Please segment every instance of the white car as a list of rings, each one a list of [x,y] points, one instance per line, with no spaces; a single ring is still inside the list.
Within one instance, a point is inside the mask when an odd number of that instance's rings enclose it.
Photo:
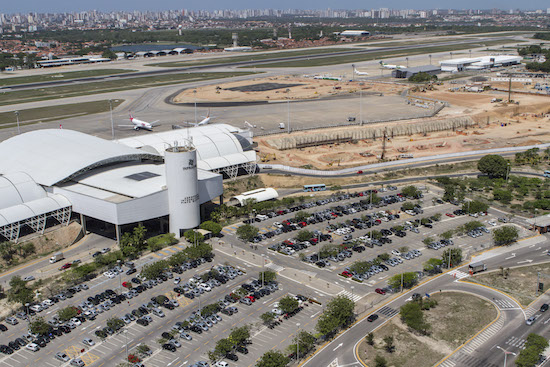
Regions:
[[[176,284],[176,285],[180,283],[181,282],[181,278],[180,277],[176,277],[175,279],[174,277],[174,284]]]
[[[26,348],[27,349],[31,351],[35,352],[40,350],[40,347],[35,343],[31,343],[27,345]]]
[[[401,252],[397,250],[396,251],[395,249],[390,252],[395,256],[401,256]]]
[[[81,321],[80,320],[76,318],[73,318],[69,321],[72,323],[77,326],[80,326],[81,325]]]
[[[43,308],[42,306],[37,304],[38,305],[34,305],[30,307],[30,309],[36,312],[40,312],[44,309]]]
[[[103,275],[111,279],[115,277],[117,275],[109,271],[106,272],[104,272]]]
[[[205,283],[202,283],[198,286],[201,288],[205,291],[209,292],[211,291],[211,287]]]
[[[230,365],[226,362],[224,361],[220,361],[218,362],[213,366],[216,367],[227,367]]]
[[[494,220],[490,220],[489,222],[488,220],[488,224],[490,224],[492,226],[496,226],[497,224],[498,223]]]
[[[90,346],[94,346],[95,344],[95,342],[90,338],[86,338],[81,342],[85,345]]]
[[[35,280],[35,277],[31,275],[29,276],[27,276],[22,279],[25,281],[30,281]]]

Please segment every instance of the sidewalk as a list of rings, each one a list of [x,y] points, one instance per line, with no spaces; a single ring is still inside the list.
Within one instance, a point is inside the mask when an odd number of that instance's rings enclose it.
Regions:
[[[546,237],[542,235],[534,235],[536,236],[526,238],[518,241],[517,243],[510,246],[495,247],[486,252],[476,256],[472,256],[472,262],[481,261],[497,256],[510,252],[513,249],[520,249],[526,247],[535,245],[546,241]]]

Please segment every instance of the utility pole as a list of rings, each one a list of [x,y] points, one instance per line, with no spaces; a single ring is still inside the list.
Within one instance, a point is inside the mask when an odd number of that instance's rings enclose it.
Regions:
[[[287,123],[288,133],[289,135],[291,131],[290,122],[290,99],[287,99]]]
[[[430,65],[432,65],[432,56],[430,53],[429,57],[430,61]]]
[[[508,103],[511,103],[511,91],[512,83],[512,79],[511,74],[509,78],[509,82],[508,99]]]
[[[362,117],[362,88],[360,91],[360,124],[361,126],[363,122]]]
[[[387,133],[386,129],[384,129],[383,136],[382,151],[381,156],[381,160],[383,160],[385,159],[386,145]]]

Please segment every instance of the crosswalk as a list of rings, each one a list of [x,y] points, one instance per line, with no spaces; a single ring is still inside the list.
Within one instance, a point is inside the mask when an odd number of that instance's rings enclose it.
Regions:
[[[165,248],[162,250],[158,251],[155,253],[151,253],[151,256],[158,259],[169,256],[178,252],[184,249],[186,246],[182,244],[178,244],[170,247]]]
[[[393,317],[394,316],[399,313],[399,311],[387,306],[385,306],[381,308],[377,313],[379,313],[389,318]]]
[[[461,349],[462,352],[468,354],[472,353],[479,347],[491,338],[501,330],[504,324],[504,317],[500,317],[498,320],[482,332]]]
[[[446,359],[446,360],[439,364],[438,367],[453,367],[457,364],[449,359]]]
[[[274,272],[279,272],[285,269],[285,268],[279,265],[272,263],[268,263],[270,264],[265,265],[265,267],[270,268],[270,269],[276,271]]]
[[[344,290],[339,293],[338,294],[338,295],[342,295],[355,302],[359,301],[363,296],[357,294]]]
[[[221,232],[227,235],[230,235],[236,233],[237,228],[244,224],[240,223],[237,223],[229,226],[224,227]]]
[[[482,367],[500,367],[490,361],[486,358],[478,358],[464,353],[461,351],[453,355],[452,361],[449,359],[439,365],[438,367],[451,367],[455,366]]]
[[[538,310],[532,307],[527,307],[524,311],[527,318],[528,318],[534,315],[538,312]]]
[[[525,345],[527,341],[526,339],[519,338],[515,337],[511,337],[504,343],[506,344],[516,348],[523,349],[525,349]]]
[[[506,299],[495,299],[494,301],[500,309],[508,309],[517,308],[517,305],[510,301]]]
[[[469,274],[459,270],[453,270],[446,274],[448,274],[453,277],[457,279],[458,280],[466,278],[470,276]]]

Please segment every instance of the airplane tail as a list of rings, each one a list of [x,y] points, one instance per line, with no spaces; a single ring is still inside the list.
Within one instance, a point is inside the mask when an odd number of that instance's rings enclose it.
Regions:
[[[129,118],[131,122],[133,119],[133,117],[130,111],[129,114]]]
[[[382,61],[380,61],[379,64],[383,66],[384,65],[386,64]]]

